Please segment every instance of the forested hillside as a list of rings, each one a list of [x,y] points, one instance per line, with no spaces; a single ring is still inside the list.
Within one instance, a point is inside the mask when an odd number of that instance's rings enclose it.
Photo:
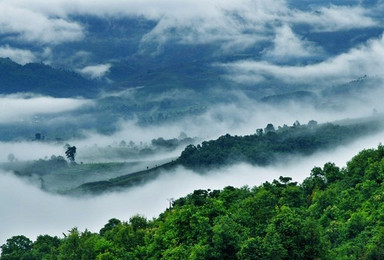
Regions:
[[[176,200],[157,219],[149,220],[137,215],[132,217],[127,223],[113,218],[97,233],[82,231],[74,228],[61,238],[41,235],[34,242],[22,235],[9,238],[2,247],[1,259],[186,259],[381,259],[384,255],[383,243],[384,237],[383,225],[384,221],[383,207],[384,197],[384,145],[379,145],[377,149],[364,150],[347,163],[347,167],[341,169],[332,163],[327,163],[321,168],[316,166],[302,184],[294,183],[290,177],[281,177],[271,183],[267,182],[260,186],[239,188],[227,187],[222,190],[197,190],[187,196]]]
[[[295,155],[309,155],[322,149],[332,148],[345,143],[361,136],[373,133],[381,128],[381,122],[374,118],[361,122],[355,122],[346,124],[332,123],[322,124],[318,125],[316,121],[312,120],[305,124],[301,125],[298,121],[291,126],[285,125],[276,129],[272,124],[268,124],[264,129],[257,129],[255,134],[244,136],[232,136],[228,134],[219,138],[216,140],[206,141],[199,145],[189,145],[182,153],[178,160],[182,165],[189,168],[200,169],[216,166],[221,166],[234,161],[245,161],[254,164],[263,166],[271,164],[290,156]]]

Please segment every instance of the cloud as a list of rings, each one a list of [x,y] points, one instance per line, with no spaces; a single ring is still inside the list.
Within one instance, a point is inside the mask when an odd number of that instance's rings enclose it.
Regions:
[[[0,46],[0,57],[7,58],[9,58],[18,63],[22,65],[36,61],[36,57],[35,56],[31,51],[27,50],[19,49],[10,47],[9,45],[3,45],[5,46]]]
[[[384,91],[371,93],[366,97],[361,96],[362,100],[358,102],[343,99],[344,109],[330,112],[327,107],[322,110],[310,104],[289,103],[284,104],[284,108],[257,102],[239,94],[238,100],[230,104],[217,104],[210,107],[204,113],[154,125],[148,124],[140,126],[136,120],[123,120],[116,122],[116,132],[105,134],[97,132],[98,127],[102,127],[98,121],[99,114],[86,113],[80,113],[82,106],[92,106],[93,102],[81,99],[59,99],[48,97],[21,95],[0,96],[0,101],[4,113],[0,115],[0,124],[18,124],[23,127],[30,127],[29,135],[31,139],[36,132],[41,132],[49,140],[59,136],[68,129],[75,132],[78,138],[66,141],[79,148],[78,156],[84,161],[93,161],[106,160],[99,155],[92,160],[89,150],[97,145],[98,147],[117,146],[123,139],[128,144],[131,140],[137,144],[143,143],[143,147],[154,139],[161,137],[168,139],[177,138],[183,131],[190,137],[197,137],[199,142],[217,138],[228,133],[232,135],[247,135],[255,133],[257,128],[264,128],[269,122],[279,127],[285,124],[291,125],[297,120],[304,124],[311,120],[315,120],[320,123],[329,122],[346,118],[357,118],[371,115],[374,108],[380,112],[384,111],[384,106],[380,98]],[[28,147],[34,145],[29,143],[20,143],[16,146],[11,143],[4,143],[0,145],[8,147],[0,154],[0,162],[6,159],[8,154],[12,152],[20,159],[36,159],[62,154],[62,145],[57,146],[50,146],[34,147],[35,152],[31,154]],[[161,157],[151,158],[155,160],[175,158],[180,154],[184,147],[180,147],[171,153],[162,153]],[[227,92],[228,95],[234,96],[238,93]],[[130,102],[137,102],[133,98]]]
[[[201,114],[178,119],[155,125],[148,124],[139,126],[137,120],[119,121],[116,126],[116,132],[105,134],[98,133],[97,114],[79,113],[75,110],[85,105],[93,105],[91,101],[72,99],[59,99],[44,97],[21,95],[0,96],[0,102],[5,105],[2,111],[6,112],[0,117],[0,123],[5,124],[20,123],[20,126],[29,126],[29,134],[22,139],[32,138],[35,133],[39,132],[46,136],[46,140],[52,140],[68,130],[76,132],[79,137],[65,141],[78,148],[78,161],[91,162],[115,160],[125,161],[120,156],[104,158],[103,152],[109,150],[108,146],[117,147],[123,139],[127,144],[131,141],[142,148],[150,145],[152,140],[161,137],[168,139],[177,138],[182,131],[190,137],[197,137],[198,142],[217,138],[228,133],[232,135],[247,135],[255,133],[256,129],[263,128],[270,123],[276,126],[291,125],[297,120],[303,124],[313,119],[321,123],[330,122],[347,118],[357,118],[372,115],[373,108],[380,112],[384,111],[384,105],[381,99],[383,91],[376,92],[370,92],[368,96],[360,95],[361,100],[357,101],[342,98],[343,109],[335,111],[326,107],[322,109],[313,104],[302,104],[294,102],[275,107],[275,106],[263,103],[257,103],[253,100],[239,94],[238,100],[230,104],[217,104],[208,108],[206,112]],[[34,160],[55,155],[63,155],[62,144],[27,142],[2,142],[1,145],[0,162],[7,161],[7,154],[12,153],[20,160]],[[178,156],[185,147],[181,146],[176,150],[138,158],[148,160],[170,160]],[[237,93],[225,93],[232,96]],[[98,147],[102,148],[98,154]],[[133,98],[131,102],[136,102]]]
[[[0,148],[1,146],[0,155],[0,163],[8,162],[8,155],[12,153],[18,161],[22,161],[39,160],[37,159],[49,158],[53,155],[60,156],[58,155],[64,156],[64,149],[62,144],[48,143],[28,141],[23,142],[0,142]]]
[[[370,27],[379,26],[379,23],[373,17],[369,17],[372,15],[371,10],[365,9],[360,6],[340,6],[332,5],[329,7],[322,7],[314,12],[306,12],[293,10],[293,12],[291,16],[284,18],[288,21],[295,23],[302,24],[306,24],[312,26],[313,31],[324,31],[333,32],[343,30],[347,30],[359,28],[366,28]]]
[[[10,2],[5,1],[0,3],[0,34],[4,34],[8,39],[24,42],[31,42],[43,44],[58,44],[63,42],[80,40],[84,36],[82,28],[79,24],[72,22],[65,18],[59,17],[53,17],[47,16],[43,13],[35,12],[25,7],[14,5]]]
[[[31,119],[33,116],[41,114],[53,114],[75,110],[83,106],[93,104],[93,102],[88,100],[82,99],[60,98],[56,98],[45,96],[39,96],[31,94],[13,94],[11,95],[0,95],[0,104],[2,112],[0,115],[0,123],[6,123],[19,122]]]
[[[152,124],[139,125],[137,120],[133,120],[121,121],[117,123],[117,130],[114,134],[105,135],[92,131],[84,132],[86,139],[73,141],[76,145],[84,147],[93,145],[106,146],[125,140],[127,142],[132,141],[137,144],[141,142],[150,144],[152,139],[162,137],[166,139],[177,138],[182,131],[190,137],[197,137],[203,140],[209,140],[217,138],[228,133],[232,135],[247,135],[255,133],[257,128],[264,128],[269,122],[276,126],[291,125],[297,120],[304,124],[311,120],[315,120],[321,123],[330,122],[347,118],[357,118],[371,115],[375,107],[379,112],[384,111],[384,105],[379,98],[382,92],[376,92],[365,98],[362,103],[354,102],[344,99],[343,100],[344,109],[330,112],[328,108],[320,109],[310,104],[302,104],[295,102],[284,104],[283,108],[267,104],[254,102],[255,100],[239,95],[238,100],[230,104],[229,103],[212,105],[206,112],[195,116],[191,115],[187,117],[176,120],[168,121],[163,124],[150,125]],[[169,158],[180,154],[175,153],[171,155],[165,154]],[[227,92],[226,94],[233,96],[238,93]]]
[[[378,39],[374,39],[369,41],[364,45],[352,49],[347,52],[318,63],[301,66],[296,66],[288,65],[282,66],[264,61],[251,61],[253,60],[238,61],[233,63],[223,64],[222,66],[227,69],[232,79],[242,83],[253,83],[262,81],[270,77],[280,80],[287,83],[309,83],[314,84],[323,83],[328,85],[333,84],[341,84],[360,77],[364,75],[382,76],[382,68],[384,65],[384,37],[382,36]]]
[[[80,73],[85,76],[93,79],[97,78],[101,78],[108,72],[111,67],[111,64],[98,64],[100,65],[95,65],[87,66],[77,71]]]
[[[275,37],[273,41],[273,47],[266,49],[263,53],[266,58],[270,58],[275,61],[282,62],[294,60],[302,58],[308,58],[313,57],[320,56],[323,52],[322,48],[315,46],[315,44],[299,38],[291,29],[288,25],[286,24],[281,27],[276,28],[276,33]]]
[[[57,44],[63,42],[80,40],[86,36],[85,29],[78,23],[70,19],[72,15],[95,15],[103,18],[128,16],[133,17],[141,17],[158,22],[154,29],[142,38],[143,46],[150,42],[154,42],[160,45],[169,41],[189,44],[220,43],[222,50],[232,51],[244,49],[252,46],[270,36],[276,26],[283,24],[306,24],[310,26],[316,31],[333,31],[372,27],[380,24],[373,16],[373,12],[360,6],[337,6],[321,7],[314,12],[310,10],[306,11],[295,9],[291,9],[285,0],[264,1],[260,0],[227,0],[223,1],[207,0],[203,4],[192,0],[179,1],[175,0],[165,0],[161,1],[149,0],[138,1],[130,0],[126,1],[114,0],[107,1],[98,0],[94,1],[88,0],[59,0],[53,1],[41,0],[31,1],[21,0],[17,1],[5,0],[0,3],[0,33],[10,34],[21,40],[49,44]]]
[[[188,1],[189,6],[175,9],[171,8],[172,11],[165,12],[165,16],[161,19],[155,28],[143,38],[143,41],[157,41],[161,43],[171,40],[186,44],[203,44],[216,42],[223,44],[223,49],[227,50],[235,47],[236,50],[249,47],[262,40],[266,40],[265,30],[268,23],[272,22],[278,15],[280,11],[285,12],[286,9],[283,1],[272,1],[267,3],[262,1],[224,1],[219,3],[216,1],[206,1],[204,5],[197,5]],[[183,15],[187,12],[189,14]]]

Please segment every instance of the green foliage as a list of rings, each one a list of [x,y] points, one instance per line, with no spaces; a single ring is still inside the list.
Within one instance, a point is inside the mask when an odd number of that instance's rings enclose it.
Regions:
[[[102,236],[106,235],[104,234],[111,230],[117,226],[121,224],[121,221],[115,218],[111,218],[113,219],[110,219],[106,225],[104,225],[104,227],[99,231],[101,232],[99,232],[101,236]]]
[[[175,200],[170,207],[157,218],[150,221],[139,215],[131,217],[128,223],[112,218],[97,234],[87,231],[81,232],[74,228],[63,238],[40,236],[34,242],[23,236],[11,237],[2,247],[1,259],[250,259],[380,259],[384,257],[383,243],[384,239],[384,186],[382,180],[384,147],[380,144],[377,149],[364,150],[356,156],[342,169],[331,163],[327,163],[322,167],[314,167],[309,176],[300,186],[289,177],[283,177],[251,189],[247,187],[237,188],[229,186],[221,190],[197,190],[185,197]]]
[[[23,235],[18,235],[20,236],[15,236],[9,239],[7,239],[6,244],[2,245],[1,248],[2,252],[1,255],[1,259],[8,260],[26,260],[31,259],[32,253],[33,244],[31,240]]]

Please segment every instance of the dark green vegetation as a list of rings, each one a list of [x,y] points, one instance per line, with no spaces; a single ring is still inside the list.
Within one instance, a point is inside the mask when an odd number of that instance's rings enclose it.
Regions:
[[[10,238],[2,247],[1,259],[185,259],[379,259],[383,258],[384,220],[384,146],[379,145],[377,149],[369,149],[361,152],[348,162],[346,168],[341,169],[332,163],[326,163],[322,168],[314,167],[309,177],[300,184],[291,181],[290,177],[281,177],[271,183],[267,182],[257,187],[234,188],[229,186],[221,190],[197,190],[187,196],[173,201],[171,207],[154,220],[148,220],[140,216],[134,216],[126,223],[113,218],[97,233],[86,231],[82,232],[75,228],[71,230],[62,238],[53,237],[46,235],[39,236],[34,242],[22,235]]]

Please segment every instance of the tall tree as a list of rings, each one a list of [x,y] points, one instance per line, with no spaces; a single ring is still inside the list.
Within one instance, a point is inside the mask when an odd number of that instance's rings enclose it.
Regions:
[[[65,153],[67,158],[73,163],[75,162],[76,148],[75,146],[68,146],[68,147]]]

